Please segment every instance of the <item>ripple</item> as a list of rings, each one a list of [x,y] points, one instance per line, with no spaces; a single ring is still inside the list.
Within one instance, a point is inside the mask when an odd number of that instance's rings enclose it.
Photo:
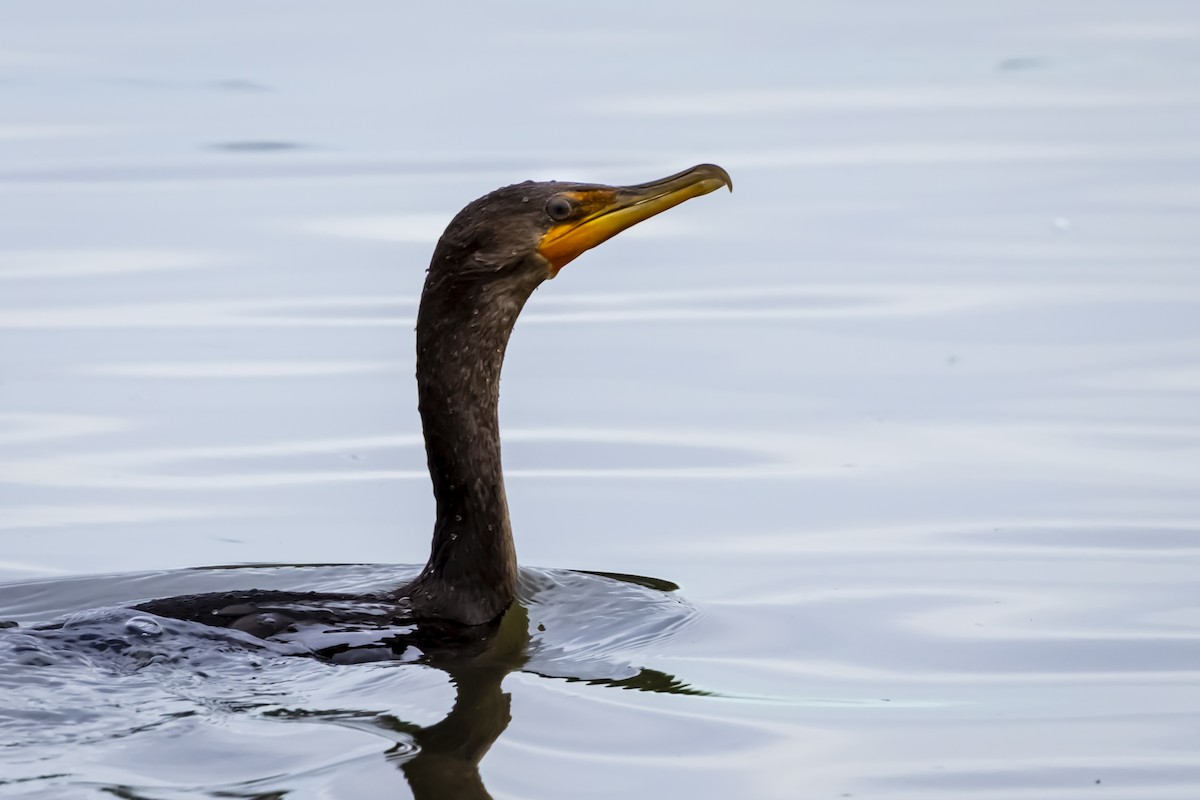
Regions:
[[[0,251],[0,280],[26,280],[51,278],[103,276],[187,269],[219,263],[221,259],[215,255],[181,251],[136,249],[89,250],[85,249],[57,249],[49,250]]]
[[[396,215],[372,215],[348,217],[338,217],[306,221],[289,226],[296,229],[322,235],[361,240],[431,244],[436,242],[454,214],[423,213]]]
[[[585,110],[594,113],[647,117],[690,117],[751,116],[783,113],[844,111],[963,110],[1107,109],[1120,108],[1171,107],[1200,103],[1200,93],[1189,91],[1101,91],[1071,87],[1023,87],[992,84],[955,86],[949,85],[823,88],[803,89],[743,89],[669,94],[663,93],[617,97],[588,103]]]
[[[212,145],[212,149],[225,152],[244,154],[251,154],[274,153],[306,149],[310,146],[296,142],[273,140],[235,140],[222,142]]]
[[[420,434],[400,435],[90,453],[0,460],[0,481],[15,485],[170,490],[241,489],[355,481],[398,480],[428,480],[428,469],[388,470],[366,469],[272,471],[265,469],[236,473],[225,471],[209,474],[170,474],[174,470],[227,460],[245,461],[312,455],[339,455],[394,448],[420,449],[425,444]],[[693,430],[552,428],[505,430],[506,444],[534,442],[648,445],[677,449],[678,466],[648,467],[634,465],[584,469],[564,467],[506,469],[508,479],[550,478],[671,479],[755,479],[844,474],[845,445],[835,437],[782,435],[772,432],[759,435],[731,432]],[[725,466],[693,466],[689,453],[725,450],[735,463]],[[876,447],[863,443],[872,453],[859,453],[873,464],[882,465],[899,454],[889,446]]]
[[[0,444],[7,445],[37,443],[58,439],[89,436],[126,430],[132,425],[122,420],[94,415],[72,414],[0,413]]]
[[[26,781],[50,789],[86,778],[90,785],[154,785],[153,795],[203,788],[205,795],[284,790],[301,780],[307,785],[369,772],[373,786],[393,787],[401,777],[387,764],[403,765],[437,741],[421,734],[462,704],[462,693],[500,701],[466,709],[469,732],[500,722],[484,743],[490,744],[509,721],[509,672],[522,671],[524,679],[555,687],[596,685],[692,698],[704,696],[667,674],[639,667],[639,651],[659,647],[685,629],[693,610],[675,596],[647,587],[652,578],[630,582],[566,571],[522,570],[520,592],[529,609],[513,618],[531,636],[527,664],[522,644],[511,654],[501,645],[490,659],[473,660],[451,683],[443,672],[411,664],[361,664],[343,668],[285,655],[286,647],[224,630],[109,607],[68,616],[60,629],[6,631],[0,634],[0,687],[12,696],[0,711],[5,730],[20,739],[20,747],[0,748],[7,783]],[[395,566],[203,570],[48,581],[0,588],[0,616],[7,614],[13,601],[28,613],[40,602],[58,606],[65,596],[78,603],[100,596],[190,590],[271,582],[271,573],[304,587],[357,588],[367,579],[395,581]],[[670,731],[679,712],[649,715],[645,722],[660,733]],[[227,766],[215,782],[196,753]],[[627,704],[615,699],[590,706],[608,715]],[[361,796],[361,792],[335,792],[332,796]]]
[[[264,378],[330,376],[389,372],[398,370],[402,364],[393,362],[342,361],[298,361],[176,362],[150,363],[96,364],[81,368],[80,373],[135,378],[176,378],[199,379]]]
[[[52,575],[63,574],[64,570],[30,563],[5,560],[0,560],[0,572],[9,572],[13,575],[4,575],[3,579],[7,581],[22,578],[28,575]]]
[[[1024,424],[960,425],[918,423],[872,428],[853,425],[800,434],[775,432],[595,428],[508,429],[503,435],[507,444],[533,442],[647,445],[677,450],[678,465],[647,467],[636,464],[583,469],[569,465],[507,469],[509,479],[629,479],[756,480],[822,476],[848,478],[892,472],[970,467],[1006,475],[1035,466],[1040,470],[1099,485],[1122,485],[1135,475],[1139,481],[1152,477],[1163,486],[1187,486],[1200,471],[1200,430],[1168,425]],[[335,456],[401,448],[423,448],[423,437],[417,435],[373,436],[0,458],[0,480],[14,485],[169,490],[234,489],[360,481],[429,479],[424,466],[407,469],[366,469],[339,461],[339,469],[278,471],[263,463],[258,469],[235,472],[221,461],[236,461],[252,466],[255,460],[321,455]],[[728,452],[728,463],[697,466],[687,454],[704,450]],[[1109,458],[1114,440],[1126,443],[1122,459]],[[1159,446],[1166,441],[1174,445],[1168,451]],[[208,474],[193,474],[211,464]]]
[[[1154,43],[1188,41],[1200,39],[1200,26],[1175,20],[1158,22],[1139,18],[1120,22],[1092,24],[1082,27],[1075,32],[1077,36],[1084,38],[1137,43]]]
[[[2,124],[0,128],[0,141],[38,140],[68,138],[87,138],[129,131],[128,127],[84,124],[72,125],[50,124]],[[6,53],[0,56],[0,66],[11,65],[10,59],[15,54]],[[36,55],[29,58],[41,58]]]
[[[210,506],[190,508],[182,505],[175,505],[159,507],[140,505],[115,506],[108,505],[73,504],[69,507],[57,506],[7,506],[0,520],[0,530],[23,530],[91,525],[138,524],[176,520],[205,519],[247,513],[246,509],[217,509]]]
[[[1162,559],[1165,551],[1177,551],[1179,555],[1200,555],[1200,529],[1193,520],[1085,518],[1017,518],[995,517],[986,521],[972,520],[928,522],[917,524],[858,527],[840,527],[834,531],[810,531],[800,538],[792,532],[741,535],[735,540],[709,540],[692,545],[698,550],[717,554],[734,552],[779,555],[807,552],[833,553],[916,554],[926,553],[994,555],[1004,554],[1070,558],[1105,555],[1132,558]]]
[[[934,284],[798,285],[735,287],[657,292],[548,295],[521,317],[520,325],[614,322],[733,322],[759,320],[883,318],[963,313],[969,311],[1026,309],[1032,306],[1137,301],[1192,305],[1200,299],[1200,288],[1168,283],[1146,284],[1006,284]],[[411,327],[415,322],[417,297],[397,295],[236,299],[188,303],[0,309],[0,329],[204,328]]]
[[[948,164],[997,164],[1059,162],[1067,163],[1082,162],[1111,164],[1126,161],[1193,161],[1200,156],[1200,147],[1187,141],[1151,146],[1087,145],[1075,143],[1017,143],[1012,141],[974,142],[959,140],[917,142],[821,146],[806,146],[802,148],[763,149],[755,152],[731,152],[722,156],[720,160],[732,170],[781,168],[788,167],[815,168],[865,165],[900,166]]]
[[[1095,389],[1101,389],[1121,394],[1200,394],[1200,367],[1192,363],[1184,363],[1167,366],[1147,367],[1109,371],[1103,374],[1082,376],[1074,380],[1077,385]]]
[[[1200,248],[1193,245],[1152,242],[1124,243],[1108,241],[1092,241],[1063,238],[1053,241],[1033,242],[987,241],[979,237],[969,240],[957,240],[941,236],[937,241],[921,241],[903,249],[919,255],[958,259],[990,259],[1007,263],[1029,261],[1060,264],[1073,261],[1090,267],[1100,263],[1118,262],[1137,263],[1165,261],[1194,263]],[[1195,300],[1195,286],[1187,282],[1179,287]],[[1074,288],[1087,292],[1091,287],[1077,286]],[[1142,285],[1131,287],[1138,291],[1145,291]]]
[[[308,327],[412,326],[415,322],[415,298],[364,296],[360,297],[313,297],[218,300],[186,303],[166,302],[132,305],[91,305],[87,306],[0,310],[0,328],[35,329],[175,328]],[[381,308],[394,305],[412,309],[414,316],[402,318],[388,317],[337,316],[329,313]]]

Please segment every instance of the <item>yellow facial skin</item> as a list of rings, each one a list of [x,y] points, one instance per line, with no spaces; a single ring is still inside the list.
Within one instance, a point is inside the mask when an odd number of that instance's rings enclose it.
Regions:
[[[550,278],[554,277],[561,268],[587,250],[606,241],[627,228],[692,198],[706,194],[724,186],[732,190],[732,180],[723,168],[710,164],[703,164],[661,180],[627,187],[604,187],[583,191],[566,191],[561,196],[572,203],[573,213],[570,217],[550,228],[541,238],[537,251],[550,265]]]

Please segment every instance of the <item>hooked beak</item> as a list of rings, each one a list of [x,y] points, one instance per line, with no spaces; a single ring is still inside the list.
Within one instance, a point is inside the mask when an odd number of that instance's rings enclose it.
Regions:
[[[732,190],[732,180],[724,168],[711,164],[701,164],[669,177],[642,184],[620,187],[599,186],[564,193],[580,210],[576,216],[555,225],[544,234],[536,251],[549,262],[552,278],[564,266],[587,250],[596,246],[638,223],[688,200],[711,192],[723,186]]]

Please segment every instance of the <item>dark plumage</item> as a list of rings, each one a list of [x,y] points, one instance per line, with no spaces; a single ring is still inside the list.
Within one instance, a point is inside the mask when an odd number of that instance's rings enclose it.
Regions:
[[[473,626],[495,621],[515,598],[517,564],[502,475],[497,411],[500,374],[508,341],[520,311],[534,290],[575,257],[632,225],[684,201],[732,183],[721,167],[702,165],[659,181],[626,187],[550,182],[528,182],[501,188],[467,205],[450,223],[434,251],[423,290],[417,322],[417,378],[420,411],[437,512],[429,563],[412,583],[380,596],[356,597],[348,595],[253,591],[169,598],[140,604],[140,610],[234,628],[267,638],[308,619],[321,624],[388,622],[405,619]]]

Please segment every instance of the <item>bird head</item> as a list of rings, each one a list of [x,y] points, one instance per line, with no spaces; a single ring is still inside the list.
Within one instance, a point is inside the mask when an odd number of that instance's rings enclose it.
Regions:
[[[501,188],[470,203],[451,221],[440,241],[430,267],[430,281],[470,279],[483,282],[507,277],[523,284],[536,283],[556,276],[560,269],[587,250],[593,248],[626,229],[687,200],[711,192],[723,186],[732,189],[732,180],[726,171],[717,165],[703,164],[662,179],[630,186],[530,181]]]

